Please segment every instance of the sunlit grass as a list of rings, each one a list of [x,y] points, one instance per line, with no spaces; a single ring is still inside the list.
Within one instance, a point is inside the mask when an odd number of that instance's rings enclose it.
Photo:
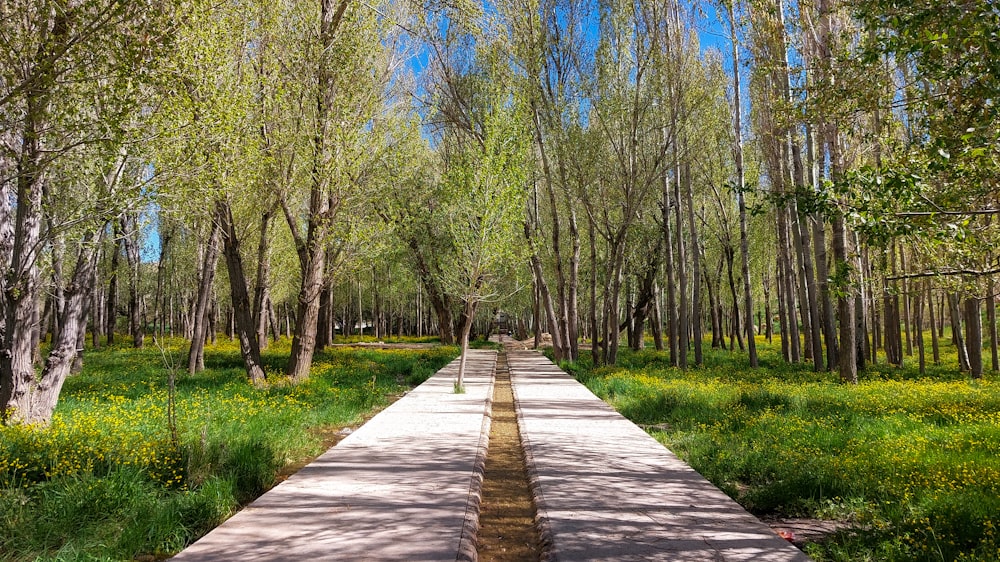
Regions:
[[[706,352],[706,366],[683,371],[668,366],[666,354],[648,350],[624,353],[619,366],[590,369],[584,362],[567,367],[599,395],[636,423],[657,427],[650,432],[736,500],[758,515],[836,519],[850,522],[854,528],[807,547],[807,553],[820,560],[1000,560],[1000,545],[995,528],[1000,522],[1000,382],[993,372],[977,382],[958,372],[954,347],[943,345],[943,365],[930,365],[929,344],[927,376],[918,375],[915,357],[907,357],[904,370],[879,364],[862,373],[858,386],[840,385],[835,373],[814,373],[809,365],[787,365],[780,357],[780,345],[759,341],[762,369],[750,370],[744,355],[718,350]]]
[[[167,363],[183,363],[186,342],[168,339],[163,349],[134,350],[125,345],[85,353],[85,372],[66,381],[58,409],[49,428],[0,427],[0,560],[133,558],[138,555],[166,555],[177,552],[273,484],[279,468],[319,455],[324,444],[318,428],[358,423],[365,414],[387,403],[388,396],[422,381],[458,354],[455,347],[410,350],[334,349],[316,355],[310,379],[296,385],[280,375],[290,349],[286,340],[273,343],[263,358],[269,381],[260,389],[247,383],[237,343],[223,339],[206,349],[206,371],[193,376],[178,373],[175,398],[178,439],[173,442],[167,425]]]

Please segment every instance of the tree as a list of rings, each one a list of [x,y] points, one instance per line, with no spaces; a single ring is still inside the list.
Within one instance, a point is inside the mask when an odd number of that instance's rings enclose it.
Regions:
[[[0,418],[7,422],[45,423],[49,420],[77,352],[78,329],[87,303],[98,247],[108,224],[140,200],[139,171],[134,145],[142,125],[142,99],[152,79],[155,62],[169,46],[173,3],[152,7],[143,2],[127,3],[97,1],[64,3],[5,3],[0,10],[5,25],[0,37],[3,49],[12,56],[0,63],[0,130],[7,131],[1,159],[14,174],[3,176],[0,233],[11,233],[10,253],[4,253],[4,324],[0,371]],[[38,377],[33,367],[32,318],[40,290],[39,263],[45,245],[53,241],[75,249],[76,263],[63,292],[59,334]]]
[[[524,203],[528,182],[528,134],[524,122],[524,109],[519,99],[509,99],[500,88],[503,82],[497,82],[491,100],[491,111],[485,112],[480,139],[445,138],[445,142],[452,143],[442,162],[442,181],[447,197],[443,210],[455,251],[442,269],[443,285],[463,303],[459,340],[462,352],[456,386],[463,389],[470,331],[479,305],[502,296],[503,280],[508,279],[513,265],[521,261],[518,250],[518,231],[524,222]],[[485,57],[497,54],[486,50]]]

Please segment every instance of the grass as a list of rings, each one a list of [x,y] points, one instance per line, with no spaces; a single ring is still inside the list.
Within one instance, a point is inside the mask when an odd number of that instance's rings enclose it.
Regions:
[[[667,365],[666,354],[653,351],[625,352],[618,366],[593,369],[584,361],[563,366],[624,415],[637,423],[657,427],[650,433],[754,514],[833,519],[850,522],[854,528],[805,547],[808,554],[821,561],[888,560],[1000,560],[1000,546],[996,526],[1000,524],[1000,380],[994,373],[977,382],[958,372],[954,348],[946,349],[943,366],[931,366],[926,376],[920,377],[914,364],[901,370],[883,366],[869,367],[856,387],[841,385],[833,373],[814,373],[809,365],[785,365],[779,350],[758,339],[762,368],[750,370],[745,355],[717,350],[706,352],[705,366],[682,371]]]
[[[231,515],[237,508],[272,486],[281,467],[300,463],[323,451],[322,429],[355,423],[409,385],[419,384],[458,354],[454,347],[413,350],[336,349],[316,355],[310,380],[296,385],[278,375],[289,353],[287,340],[272,345],[263,358],[270,382],[260,389],[246,383],[237,343],[222,340],[206,349],[206,370],[194,376],[180,375],[176,385],[177,442],[172,441],[167,424],[167,372],[159,349],[132,350],[124,346],[86,351],[84,372],[67,380],[54,419],[48,428],[0,427],[0,560],[124,560],[144,556],[162,557],[175,553]],[[186,344],[180,339],[166,342],[167,356],[181,361]]]

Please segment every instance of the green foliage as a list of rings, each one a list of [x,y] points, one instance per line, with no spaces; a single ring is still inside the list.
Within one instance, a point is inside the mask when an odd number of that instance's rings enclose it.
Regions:
[[[279,468],[320,454],[323,442],[316,429],[358,422],[374,406],[385,405],[388,395],[401,391],[402,385],[420,383],[457,355],[453,347],[406,350],[341,348],[318,354],[310,380],[297,385],[273,375],[268,387],[256,388],[246,383],[237,343],[224,341],[206,350],[206,371],[177,381],[177,413],[181,447],[171,445],[166,424],[166,376],[158,350],[132,350],[123,345],[87,352],[84,373],[65,382],[64,398],[48,428],[0,427],[0,560],[68,559],[131,559],[138,555],[165,556],[177,552],[274,484]],[[288,341],[280,341],[263,357],[266,369],[274,374],[287,359]],[[167,341],[169,353],[180,353],[182,340]]]
[[[857,387],[840,385],[834,373],[813,373],[807,365],[785,365],[779,351],[760,339],[762,369],[748,370],[745,357],[717,351],[707,354],[704,368],[683,371],[666,366],[665,354],[649,351],[623,354],[620,366],[591,369],[584,360],[572,367],[580,380],[633,421],[652,426],[653,435],[754,513],[844,520],[854,526],[806,549],[817,560],[993,560],[1000,544],[993,528],[1000,516],[1000,463],[997,458],[1000,435],[1000,387],[995,379],[973,383],[958,373],[954,353],[945,353],[949,365],[931,367],[928,377],[921,377],[913,367],[903,370],[887,367],[870,368]]]

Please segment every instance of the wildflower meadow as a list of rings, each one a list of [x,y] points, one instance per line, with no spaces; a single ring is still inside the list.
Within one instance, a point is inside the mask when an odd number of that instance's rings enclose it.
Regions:
[[[1000,560],[1000,546],[996,526],[1000,524],[1000,382],[995,372],[976,382],[959,372],[954,351],[921,377],[915,364],[899,369],[882,365],[869,366],[857,387],[839,383],[836,373],[814,373],[809,365],[787,365],[780,357],[780,350],[760,339],[761,369],[749,369],[745,355],[719,350],[708,351],[704,367],[683,370],[668,366],[666,353],[645,350],[625,354],[618,366],[592,369],[585,362],[564,366],[629,419],[646,427],[650,433],[757,516],[837,520],[844,529],[806,547],[806,552],[819,561],[889,560],[893,561]]]
[[[161,345],[138,350],[123,345],[85,352],[85,370],[67,381],[55,416],[49,427],[0,427],[0,560],[113,560],[166,557],[182,549],[274,484],[284,466],[300,464],[322,452],[329,429],[358,423],[411,384],[420,383],[458,354],[453,347],[397,350],[337,348],[317,354],[309,380],[294,384],[279,375],[289,352],[287,340],[274,343],[263,356],[269,376],[266,384],[257,388],[246,381],[237,343],[222,339],[206,349],[206,371],[190,376],[175,369],[174,390],[169,386],[171,367],[182,361],[186,343],[170,338]]]

